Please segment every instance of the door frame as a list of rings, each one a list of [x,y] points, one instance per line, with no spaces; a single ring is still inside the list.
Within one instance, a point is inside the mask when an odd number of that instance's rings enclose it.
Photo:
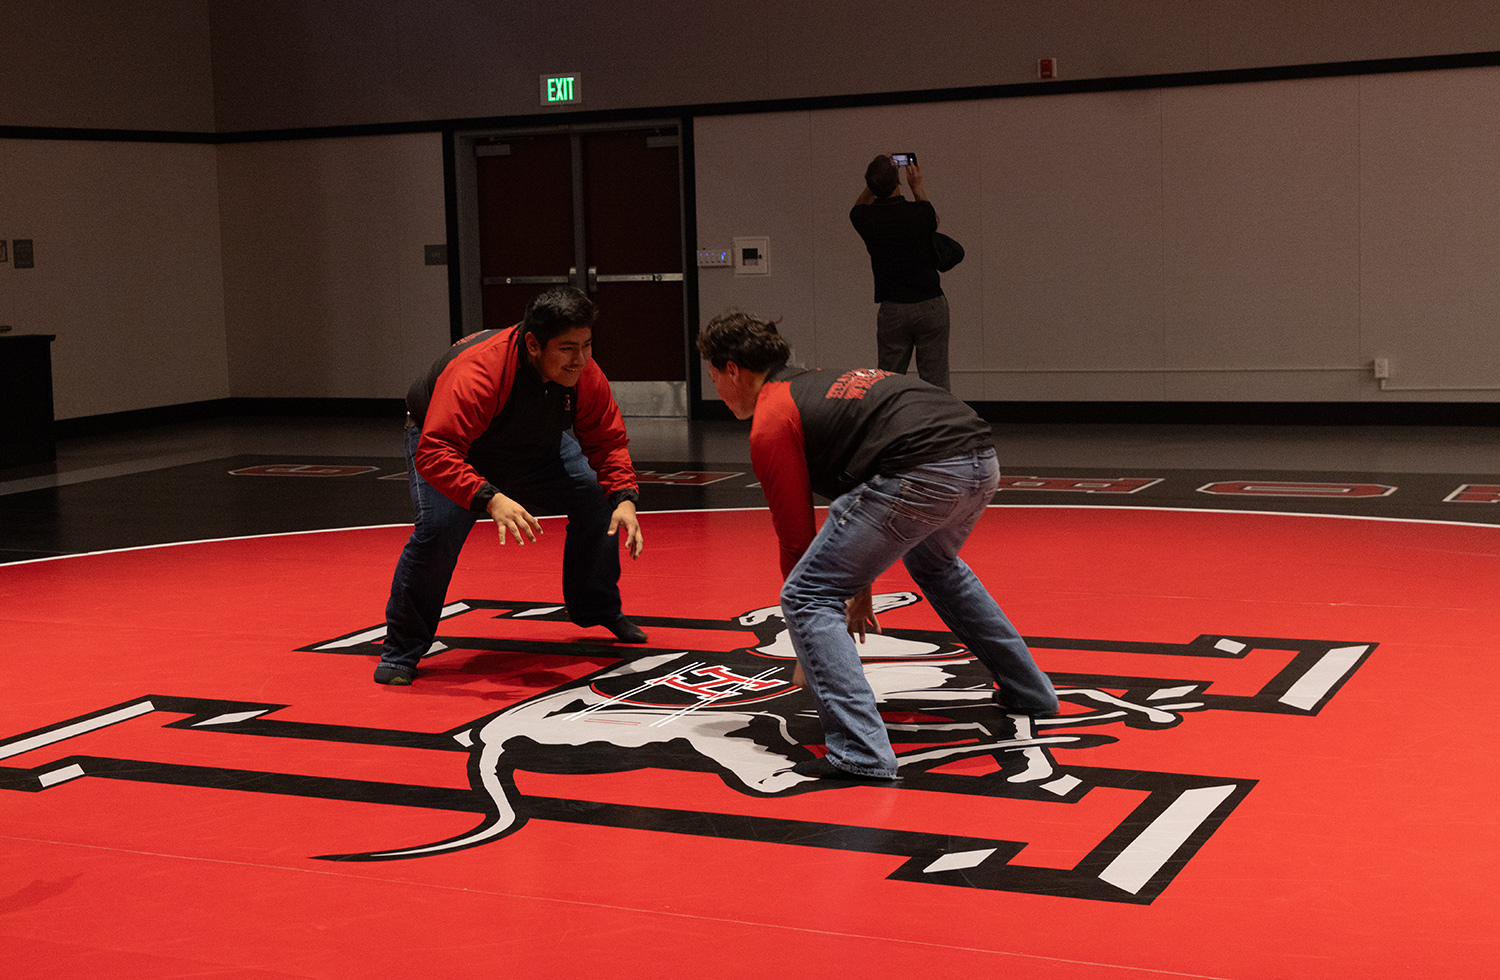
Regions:
[[[450,281],[453,303],[451,330],[453,342],[483,327],[483,306],[479,219],[477,149],[513,138],[543,135],[583,136],[591,133],[671,127],[677,130],[679,210],[683,276],[683,321],[681,328],[684,382],[636,382],[612,383],[623,412],[628,415],[688,417],[701,399],[701,387],[691,325],[696,322],[698,303],[696,252],[696,222],[689,170],[691,163],[691,119],[677,117],[650,118],[609,122],[474,128],[452,131],[450,173],[453,211],[450,222]],[[579,173],[574,168],[575,205]],[[665,391],[651,386],[670,386]]]

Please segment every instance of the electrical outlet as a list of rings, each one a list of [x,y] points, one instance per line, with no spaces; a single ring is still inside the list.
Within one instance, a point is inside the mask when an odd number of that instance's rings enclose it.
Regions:
[[[1375,358],[1373,362],[1373,374],[1375,379],[1388,379],[1390,376],[1390,369],[1389,358]]]

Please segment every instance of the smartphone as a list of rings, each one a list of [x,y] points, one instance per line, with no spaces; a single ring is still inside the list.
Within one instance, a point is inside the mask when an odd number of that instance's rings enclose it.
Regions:
[[[903,167],[916,162],[916,156],[914,152],[905,152],[903,153],[892,153],[891,158],[894,164],[898,167]]]

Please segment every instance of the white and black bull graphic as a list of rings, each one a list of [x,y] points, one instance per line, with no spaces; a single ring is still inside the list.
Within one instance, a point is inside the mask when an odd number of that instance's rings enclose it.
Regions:
[[[1369,656],[1375,644],[1204,635],[1184,644],[1027,637],[1045,667],[1049,649],[1103,657],[1118,670],[1050,671],[1065,709],[1052,719],[1009,715],[994,705],[991,678],[948,633],[891,629],[861,647],[867,674],[901,759],[901,781],[879,792],[925,791],[1005,798],[1043,806],[1067,805],[1112,788],[1147,793],[1125,821],[1100,829],[1099,842],[1072,868],[1040,868],[1012,861],[1029,842],[1007,839],[1005,826],[984,838],[866,827],[830,793],[825,822],[606,804],[523,795],[516,788],[517,771],[578,775],[656,769],[712,772],[737,792],[768,798],[849,787],[848,783],[799,776],[790,768],[820,747],[821,731],[810,695],[791,684],[793,656],[778,609],[768,606],[724,622],[638,616],[641,625],[736,634],[749,641],[732,649],[681,649],[598,647],[628,658],[447,732],[423,733],[282,721],[266,717],[287,706],[187,697],[148,696],[0,741],[0,788],[35,792],[84,776],[191,785],[476,812],[476,827],[449,839],[325,857],[329,860],[400,860],[439,855],[498,840],[542,819],[900,854],[908,858],[891,878],[1141,904],[1154,899],[1249,792],[1255,780],[1069,764],[1067,750],[1103,747],[1134,731],[1174,727],[1188,714],[1211,709],[1314,716]],[[54,752],[73,738],[158,713],[187,715],[164,727],[467,753],[470,791],[91,756],[65,756],[22,768],[2,764],[20,755]],[[579,644],[524,639],[525,623],[564,618],[559,606],[544,603],[468,600],[448,606],[435,653],[464,650],[578,653]],[[1251,695],[1214,694],[1214,663],[1242,659],[1253,652],[1278,657],[1272,677]],[[382,634],[378,627],[304,647],[307,651],[369,655]],[[461,635],[474,618],[515,621],[506,638]],[[1169,675],[1130,669],[1137,658],[1183,666]],[[913,593],[877,596],[879,612],[920,601]]]

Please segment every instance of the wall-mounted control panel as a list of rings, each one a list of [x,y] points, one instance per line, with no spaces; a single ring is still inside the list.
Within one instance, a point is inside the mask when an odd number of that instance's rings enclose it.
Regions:
[[[769,239],[765,237],[735,237],[733,241],[733,260],[736,275],[765,275],[769,273]]]

